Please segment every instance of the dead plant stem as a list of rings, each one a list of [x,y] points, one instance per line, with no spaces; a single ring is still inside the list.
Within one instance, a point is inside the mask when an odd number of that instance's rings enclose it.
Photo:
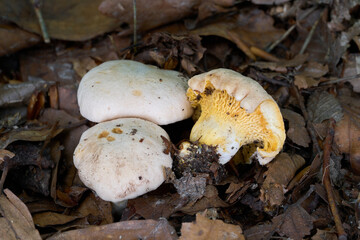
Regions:
[[[328,199],[329,206],[334,219],[336,230],[337,228],[338,238],[340,240],[345,240],[347,239],[347,235],[342,225],[342,224],[336,204],[334,196],[332,189],[329,171],[330,173],[330,158],[331,148],[334,136],[335,120],[330,118],[329,123],[328,130],[326,138],[325,138],[323,154],[323,184],[326,190]]]

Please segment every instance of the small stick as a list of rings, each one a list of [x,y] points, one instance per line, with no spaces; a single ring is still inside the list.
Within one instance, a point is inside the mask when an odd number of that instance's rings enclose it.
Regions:
[[[303,54],[304,53],[312,38],[314,34],[316,28],[321,18],[322,14],[321,14],[317,20],[316,20],[309,33],[305,41],[304,42],[302,47],[299,53],[299,54]]]
[[[263,50],[253,46],[252,47],[251,45],[250,50],[254,55],[262,58],[269,61],[275,62],[279,62],[280,60],[278,58],[271,54]]]
[[[2,193],[3,187],[9,170],[10,166],[9,167],[9,162],[10,158],[6,156],[4,157],[3,168],[2,173],[0,181],[0,196]]]
[[[328,130],[326,138],[325,137],[323,156],[323,184],[325,188],[327,193],[328,201],[334,220],[338,235],[338,239],[342,240],[346,240],[347,239],[347,235],[342,225],[342,224],[336,204],[334,197],[331,184],[329,170],[330,172],[330,160],[331,146],[333,141],[335,130],[334,131],[335,125],[335,120],[330,118],[329,123]]]
[[[231,39],[237,46],[240,49],[251,59],[254,60],[256,60],[256,56],[255,56],[244,42],[239,38],[235,35],[235,33],[229,30],[227,33]]]
[[[50,39],[45,24],[42,14],[41,10],[40,9],[40,0],[31,0],[32,3],[38,20],[41,30],[42,35],[45,43],[50,43]]]
[[[349,76],[345,77],[336,79],[335,80],[331,80],[324,82],[322,82],[318,85],[328,85],[336,83],[338,83],[351,80],[358,78],[360,78],[360,74],[355,74],[357,75]]]
[[[271,52],[274,48],[286,38],[287,38],[288,35],[295,29],[296,25],[296,24],[292,25],[280,38],[280,39],[277,40],[266,49],[267,52]]]
[[[309,118],[309,115],[305,107],[305,106],[304,102],[303,102],[298,89],[297,86],[293,85],[293,88],[297,99],[299,104],[305,120],[307,124],[306,125],[308,131],[312,140],[314,146],[318,154],[321,150],[320,147],[317,141],[314,127],[312,123]]]

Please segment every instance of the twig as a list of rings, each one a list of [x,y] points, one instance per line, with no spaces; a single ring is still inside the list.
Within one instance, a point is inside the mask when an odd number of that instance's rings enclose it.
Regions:
[[[226,32],[227,33],[231,40],[236,44],[238,48],[244,52],[250,59],[255,60],[256,60],[256,56],[252,53],[248,46],[237,36],[236,37],[236,33],[235,33],[230,30]]]
[[[133,0],[133,45],[136,46],[137,40],[137,15],[136,0]],[[134,47],[134,51],[136,54],[136,47]]]
[[[309,118],[309,115],[305,107],[305,105],[300,94],[298,89],[297,86],[293,85],[293,88],[297,99],[299,104],[305,120],[307,124],[306,125],[308,131],[312,140],[314,146],[318,154],[321,150],[320,147],[317,141],[314,127],[312,123]]]
[[[297,24],[294,24],[277,40],[267,48],[266,49],[267,52],[270,52],[280,43],[295,29],[296,25]]]
[[[259,72],[255,71],[251,69],[250,72],[251,73],[255,75],[257,79],[268,82],[273,84],[282,86],[287,87],[288,87],[291,85],[287,82],[286,82],[279,80],[271,78],[268,77]]]
[[[328,202],[334,219],[336,230],[337,228],[338,238],[340,240],[345,240],[347,239],[347,235],[342,225],[342,224],[336,204],[333,193],[331,184],[329,170],[330,172],[330,159],[331,147],[333,140],[334,136],[335,120],[330,118],[329,123],[328,130],[326,138],[325,137],[323,156],[323,184],[326,190],[328,199]]]
[[[322,82],[318,85],[328,85],[336,83],[338,83],[351,80],[358,78],[360,78],[360,74],[355,74],[357,75],[349,76],[345,77],[336,79],[337,80],[332,80],[324,82]]]
[[[305,41],[304,42],[302,47],[299,53],[299,54],[303,54],[305,51],[312,38],[316,28],[322,16],[322,14],[320,14],[319,18],[316,20],[309,33]]]
[[[281,37],[268,47],[266,49],[267,52],[269,52],[271,51],[290,34],[295,28],[297,24],[295,24],[291,26]],[[313,7],[303,15],[299,17],[300,18],[296,20],[299,21],[300,21],[310,15],[317,7],[318,6],[315,6]]]
[[[33,6],[39,23],[42,35],[45,43],[50,43],[50,40],[45,23],[43,18],[42,13],[40,9],[40,4],[41,6],[40,0],[31,0]]]
[[[254,46],[252,46],[251,45],[250,50],[255,56],[258,56],[266,60],[275,62],[279,62],[280,60],[278,58],[271,54],[265,51]]]

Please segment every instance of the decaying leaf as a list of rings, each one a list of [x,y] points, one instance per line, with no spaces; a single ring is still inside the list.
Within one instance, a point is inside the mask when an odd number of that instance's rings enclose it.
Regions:
[[[294,204],[289,207],[284,213],[273,218],[272,223],[278,226],[277,232],[282,236],[287,236],[295,240],[299,240],[303,239],[307,235],[309,235],[313,227],[313,220],[311,216],[298,204]]]
[[[320,91],[322,92],[314,92],[309,98],[307,105],[307,109],[309,114],[310,120],[314,122],[315,123],[320,123],[325,120],[332,118],[336,121],[340,121],[343,115],[343,111],[341,106],[338,100],[331,94],[325,91]]]
[[[286,188],[288,184],[294,176],[297,170],[305,164],[305,160],[301,156],[297,155],[290,156],[286,153],[280,153],[268,166],[268,170],[265,174],[266,178],[260,190],[261,194],[260,199],[266,204],[265,209],[270,210],[277,206],[281,205],[281,204],[284,199],[284,195],[287,191]]]
[[[27,114],[27,108],[25,107],[14,107],[10,108],[4,108],[0,110],[0,129],[4,127],[5,128],[10,128],[19,124],[25,122]]]
[[[57,234],[49,238],[49,240],[95,240],[107,238],[112,239],[154,239],[160,239],[177,240],[177,235],[175,229],[168,223],[166,219],[161,218],[157,221],[153,220],[136,220],[119,222],[100,226],[94,226],[83,229],[75,230],[68,231],[63,233]]]
[[[47,30],[50,37],[60,39],[77,41],[86,40],[98,35],[112,30],[119,26],[119,22],[100,13],[97,9],[102,0],[93,0],[85,2],[80,0],[70,0],[65,2],[53,1],[48,1],[40,3],[42,15],[46,24]],[[12,2],[4,1],[0,1],[0,15],[6,19],[15,22],[18,26],[31,32],[35,32],[41,34],[40,26],[31,1]]]
[[[0,197],[0,212],[2,216],[0,219],[0,236],[5,240],[25,239],[34,240],[41,240],[40,234],[35,228],[30,212],[22,201],[8,189],[5,189],[4,192],[6,196],[3,193]]]
[[[308,147],[311,140],[308,133],[307,129],[305,127],[305,121],[303,117],[299,114],[295,112],[288,109],[281,109],[281,112],[284,118],[289,121],[289,126],[288,130],[286,134],[289,139],[293,142],[299,145],[304,147]]]
[[[300,89],[305,89],[316,86],[319,84],[319,81],[313,78],[313,77],[302,75],[296,75],[295,77],[294,84]]]
[[[180,209],[178,210],[187,214],[194,214],[200,211],[202,211],[208,208],[217,207],[228,207],[229,205],[225,202],[218,196],[218,192],[215,186],[211,185],[207,185],[206,188],[204,195],[202,198],[194,202],[191,202],[186,205]]]
[[[34,129],[31,129],[27,128],[21,129],[21,128],[13,130],[5,134],[0,137],[0,148],[5,148],[11,143],[19,140],[26,141],[44,141],[48,139],[50,137],[54,137],[61,132],[62,132],[63,129],[55,129],[42,126],[43,127],[38,127]]]
[[[169,194],[158,196],[160,195],[147,195],[134,199],[128,200],[128,206],[134,207],[135,212],[146,219],[152,219],[167,218],[185,204],[187,202],[186,198],[185,200],[180,198],[179,194],[175,193],[176,194]]]
[[[5,24],[0,24],[0,56],[13,53],[25,48],[32,46],[40,42],[41,40],[40,36],[23,30],[17,27],[11,25]]]
[[[181,237],[178,239],[185,240],[197,240],[218,239],[230,239],[245,240],[243,235],[242,230],[238,225],[227,224],[220,220],[211,220],[202,215],[199,212],[196,216],[196,221],[193,223],[183,223],[181,229]]]
[[[35,225],[42,227],[45,227],[57,225],[62,225],[70,222],[80,217],[76,216],[72,216],[59,213],[51,212],[43,212],[41,213],[37,213],[33,215],[33,218]]]

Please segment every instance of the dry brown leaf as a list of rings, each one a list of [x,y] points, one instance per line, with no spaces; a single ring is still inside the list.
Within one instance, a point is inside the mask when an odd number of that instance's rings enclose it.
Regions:
[[[318,86],[319,83],[320,82],[312,77],[303,75],[295,75],[295,77],[294,84],[300,89],[306,89],[311,87]]]
[[[71,216],[54,212],[43,212],[41,213],[37,213],[33,215],[33,218],[34,222],[37,226],[44,227],[52,226],[57,225],[62,225],[70,222],[80,217],[76,216]]]
[[[180,209],[178,210],[180,211],[187,214],[191,215],[203,210],[214,207],[214,208],[219,207],[228,207],[229,205],[225,202],[218,196],[218,192],[215,186],[211,185],[207,185],[206,188],[204,195],[202,198],[194,202],[192,202],[188,204]]]
[[[261,49],[265,48],[267,45],[280,38],[284,32],[284,31],[280,29],[276,29],[273,25],[274,21],[271,17],[266,14],[261,10],[257,9],[245,9],[235,18],[231,18],[222,20],[212,24],[207,25],[203,27],[193,30],[192,33],[205,36],[211,36],[209,35],[219,36],[229,40],[230,41],[239,40],[245,43],[248,47],[253,46],[257,47]],[[232,34],[228,35],[230,31]]]
[[[303,76],[315,78],[319,78],[323,76],[329,72],[329,69],[327,64],[323,64],[316,62],[310,61],[304,65],[299,71],[299,74]]]
[[[315,123],[320,123],[325,120],[332,118],[336,121],[340,121],[343,115],[343,111],[341,106],[338,100],[331,94],[325,91],[320,91],[322,92],[317,91],[312,94],[309,98],[307,104],[307,108],[309,115],[310,120],[314,122]]]
[[[143,239],[154,240],[158,239],[175,240],[177,239],[177,235],[175,229],[168,223],[166,219],[161,218],[157,221],[153,220],[140,220],[124,221],[106,225],[89,227],[84,229],[74,230],[69,231],[54,235],[47,239],[52,240],[85,240],[112,239],[127,239],[132,240]]]
[[[23,128],[13,130],[1,136],[0,141],[0,148],[5,148],[11,143],[19,140],[26,141],[44,141],[48,139],[50,137],[54,137],[63,131],[60,129],[55,130],[51,128],[46,127],[42,127],[37,129],[31,129],[27,128],[21,129]]]
[[[24,48],[30,47],[40,42],[41,40],[40,36],[23,30],[19,28],[12,25],[10,25],[0,24],[0,56],[2,56],[8,54],[14,53]]]
[[[308,147],[311,140],[308,133],[306,128],[305,127],[305,121],[303,117],[299,114],[293,111],[286,109],[281,109],[281,112],[284,118],[289,121],[289,127],[287,133],[287,137],[297,144],[304,147]]]
[[[198,213],[196,216],[196,221],[193,223],[183,223],[181,229],[181,233],[180,240],[197,240],[220,239],[226,239],[231,240],[229,239],[245,240],[245,237],[243,236],[242,229],[237,225],[227,224],[220,220],[211,220],[202,215]]]
[[[85,2],[81,0],[75,0],[61,1],[52,0],[40,3],[40,8],[48,33],[51,38],[55,38],[65,40],[81,41],[90,39],[96,36],[112,30],[119,26],[119,22],[115,19],[105,16],[98,11],[98,7],[102,0],[91,0]],[[34,7],[30,1],[13,2],[9,1],[0,1],[0,15],[6,19],[14,22],[23,29],[41,34],[41,31],[39,22],[34,11]]]
[[[301,156],[297,155],[290,156],[286,153],[280,153],[268,166],[268,170],[265,174],[266,178],[260,190],[261,194],[260,198],[265,204],[265,209],[270,210],[277,206],[281,205],[284,198],[284,194],[287,192],[286,188],[288,184],[294,176],[297,170],[305,164],[305,160]]]
[[[0,212],[2,216],[0,219],[0,236],[5,237],[4,240],[11,239],[22,239],[37,240],[41,240],[39,232],[35,229],[33,220],[29,211],[23,202],[15,195],[9,190],[5,188],[4,192],[6,196],[3,193],[0,197]]]
[[[262,224],[260,225],[256,225],[248,229],[244,230],[244,235],[246,239],[247,240],[259,240],[263,238],[265,236],[273,231],[273,227],[272,224]]]
[[[129,200],[128,205],[135,209],[135,212],[146,219],[159,219],[160,217],[167,218],[176,211],[179,206],[181,206],[183,200],[180,198],[179,194],[175,194],[167,195],[148,195]]]
[[[305,235],[309,235],[313,227],[313,219],[299,204],[292,205],[282,214],[273,218],[272,223],[278,226],[277,232],[282,236],[287,236],[295,240],[302,240]]]
[[[86,58],[73,59],[72,61],[74,70],[75,70],[78,75],[82,78],[88,71],[97,66],[97,65],[93,59],[89,57],[84,57]]]

